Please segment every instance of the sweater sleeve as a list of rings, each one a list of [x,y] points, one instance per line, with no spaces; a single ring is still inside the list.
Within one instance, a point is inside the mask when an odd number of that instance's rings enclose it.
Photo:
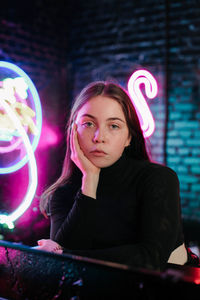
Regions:
[[[183,243],[181,219],[180,197],[179,192],[179,182],[176,173],[171,169],[167,167],[158,166],[145,176],[143,190],[141,194],[141,209],[140,234],[141,247],[145,249],[146,257],[144,261],[147,265],[153,266],[155,268],[162,268],[167,262],[172,251],[182,243]]]
[[[75,194],[71,191],[69,186],[65,187],[65,191],[63,193],[62,188],[57,190],[51,200],[50,203],[51,225],[50,238],[60,244],[61,246],[69,248],[88,249],[91,247],[91,225],[93,221],[94,212],[96,208],[96,200],[83,194],[82,194],[80,190]]]
[[[178,246],[177,243],[178,235],[180,235],[180,214],[179,191],[179,183],[176,173],[169,168],[165,167],[158,167],[152,169],[144,174],[142,182],[138,191],[140,206],[138,213],[139,214],[138,235],[138,241],[132,244],[120,245],[112,248],[83,251],[78,250],[73,252],[73,253],[94,258],[126,264],[130,265],[134,267],[158,270],[164,268],[172,251]]]

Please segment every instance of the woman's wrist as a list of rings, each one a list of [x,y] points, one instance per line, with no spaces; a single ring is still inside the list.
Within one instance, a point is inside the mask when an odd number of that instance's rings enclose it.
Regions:
[[[99,180],[99,173],[95,173],[97,174],[89,174],[83,175],[82,180],[82,185],[81,189],[83,194],[85,195],[93,198],[96,199],[96,193]]]

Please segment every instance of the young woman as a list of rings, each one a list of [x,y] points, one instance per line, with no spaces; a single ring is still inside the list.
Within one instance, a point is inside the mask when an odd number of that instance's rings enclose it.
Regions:
[[[83,89],[73,105],[67,128],[67,148],[66,155],[61,176],[51,187],[46,190],[42,197],[41,209],[44,213],[49,205],[51,225],[50,240],[38,240],[38,249],[59,253],[66,252],[130,265],[136,267],[160,270],[166,266],[167,262],[183,265],[188,262],[188,254],[182,233],[178,179],[174,171],[165,166],[150,162],[145,146],[145,142],[135,109],[127,93],[118,85],[106,82],[94,82]]]

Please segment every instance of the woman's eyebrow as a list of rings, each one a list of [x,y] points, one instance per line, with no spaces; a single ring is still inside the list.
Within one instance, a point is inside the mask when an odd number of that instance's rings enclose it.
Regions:
[[[113,121],[118,120],[124,123],[125,123],[125,121],[118,117],[112,117],[110,118],[109,118],[105,121]],[[80,116],[82,117],[80,118],[84,117],[88,117],[96,120],[96,117],[92,115],[88,114],[84,114]]]
[[[111,117],[113,118],[108,118],[107,121],[114,120],[112,121],[118,120],[124,123],[126,122],[120,118],[116,117]]]
[[[87,117],[94,119],[97,119],[92,115],[88,114],[84,114],[80,116],[82,117],[80,118]]]

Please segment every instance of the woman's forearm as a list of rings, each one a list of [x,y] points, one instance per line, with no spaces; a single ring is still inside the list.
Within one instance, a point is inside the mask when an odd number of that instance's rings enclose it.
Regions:
[[[95,174],[89,174],[83,175],[82,180],[82,185],[81,189],[83,194],[92,198],[96,199],[97,185],[98,187],[99,177],[99,173]]]

